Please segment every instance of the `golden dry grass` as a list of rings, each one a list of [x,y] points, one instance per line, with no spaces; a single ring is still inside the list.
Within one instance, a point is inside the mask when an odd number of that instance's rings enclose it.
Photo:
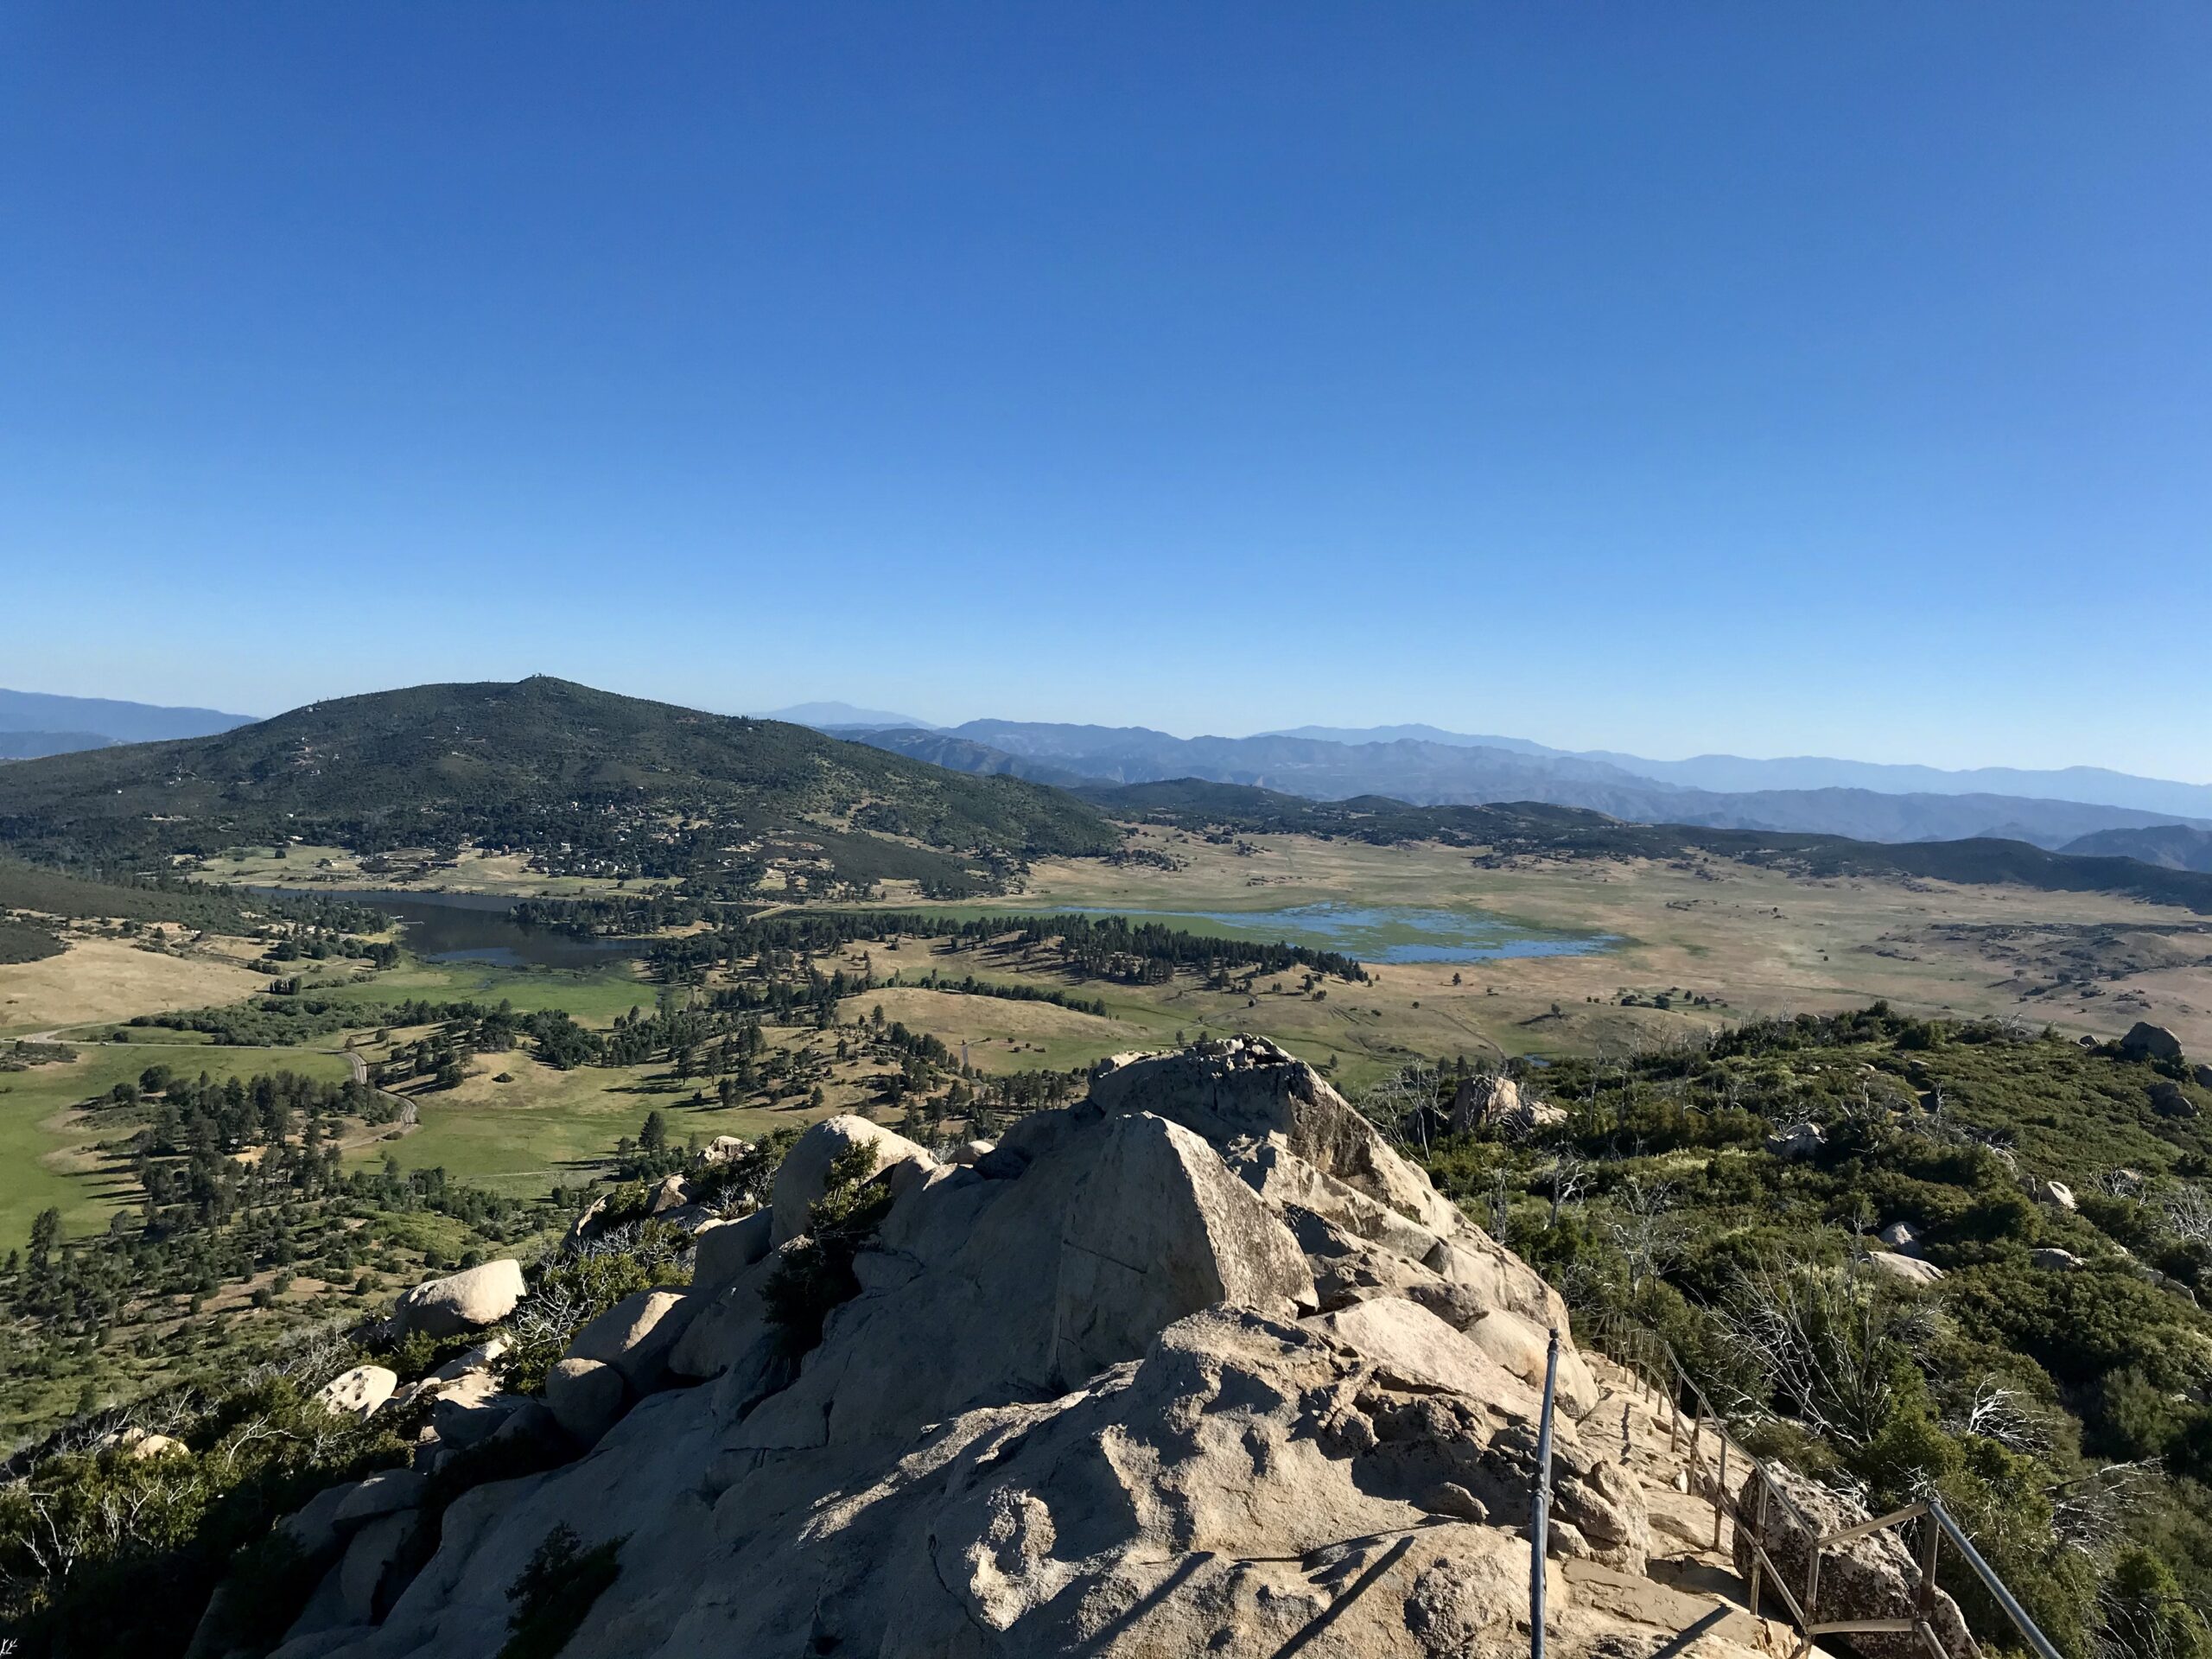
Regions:
[[[218,941],[179,957],[147,950],[119,939],[72,936],[63,954],[35,962],[0,966],[0,1034],[20,1034],[64,1027],[127,1019],[132,1015],[237,1001],[267,986],[269,980],[240,966],[236,956]]]
[[[1250,855],[1176,831],[1147,828],[1139,840],[1185,862],[1175,871],[1070,860],[1039,864],[1014,910],[1067,905],[1173,910],[1265,910],[1318,902],[1481,910],[1548,928],[1610,933],[1618,942],[1599,954],[1472,963],[1382,965],[1376,987],[1342,994],[1359,1007],[1382,1007],[1394,1039],[1433,1053],[1449,1034],[1515,1052],[1588,1050],[1746,1014],[1834,1009],[1884,999],[1921,1014],[2013,1015],[2077,1033],[2114,1036],[2140,1018],[2171,1026],[2196,1051],[2212,1054],[2212,925],[2184,911],[2107,895],[1907,880],[1803,880],[1727,861],[1529,863],[1504,870],[1477,868],[1465,852],[1430,845],[1386,848],[1289,836],[1246,836]],[[2101,982],[2098,997],[2024,992],[1995,933],[1949,938],[1947,924],[2018,931],[2108,924],[2142,930],[2167,942],[2162,966]],[[1618,1007],[1620,991],[1705,993],[1726,1005],[1711,1012]],[[1345,1031],[1323,1005],[1299,1019],[1314,1038]]]

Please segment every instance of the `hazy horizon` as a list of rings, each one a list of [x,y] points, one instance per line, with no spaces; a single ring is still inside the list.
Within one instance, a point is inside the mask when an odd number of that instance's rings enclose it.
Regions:
[[[1599,743],[1574,747],[1526,732],[1494,729],[1479,732],[1416,719],[1376,721],[1363,727],[1326,720],[1288,721],[1239,731],[1219,726],[1201,726],[1185,730],[1109,717],[1077,718],[1061,721],[1042,721],[1107,728],[1146,729],[1185,741],[1212,737],[1234,739],[1296,733],[1305,728],[1352,733],[1389,732],[1396,728],[1426,726],[1449,737],[1486,736],[1531,743],[1568,754],[1632,754],[1643,760],[1670,766],[1703,760],[1738,760],[1761,764],[1814,761],[1926,769],[1947,772],[2101,771],[2200,786],[2212,786],[2212,779],[2133,772],[2093,761],[2078,761],[2054,766],[2016,766],[1999,760],[1942,767],[1912,759],[1893,760],[1863,753],[1827,754],[1800,753],[1759,755],[1716,750],[1680,753],[1630,751],[1618,744]],[[811,709],[842,706],[865,714],[847,698],[823,696],[771,707],[672,698],[661,700],[722,715],[793,719]],[[883,709],[875,712],[918,722],[925,729],[950,732],[978,721],[1034,721],[1033,716],[991,710],[939,721],[910,709]],[[289,709],[250,713],[236,709],[214,709],[204,703],[149,706],[200,709],[254,721],[269,719]],[[12,691],[103,700],[89,694],[49,692],[27,686],[0,687],[0,696]],[[289,709],[337,696],[365,695],[397,687],[376,686],[305,700]],[[620,685],[600,685],[594,689],[635,696]]]

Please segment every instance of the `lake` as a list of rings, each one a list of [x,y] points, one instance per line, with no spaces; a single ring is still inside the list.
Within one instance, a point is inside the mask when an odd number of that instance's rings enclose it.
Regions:
[[[526,925],[511,918],[515,899],[489,894],[318,888],[296,889],[269,887],[253,891],[359,903],[391,914],[404,925],[405,946],[417,956],[432,962],[473,962],[508,968],[590,969],[640,950],[640,941],[615,938],[585,938],[552,929]]]
[[[1159,922],[1190,931],[1261,942],[1281,942],[1342,953],[1370,963],[1466,963],[1596,953],[1618,942],[1613,935],[1570,933],[1539,928],[1485,912],[1421,907],[1350,905],[1323,902],[1264,911],[1172,911],[1103,906],[1058,907],[1085,913],[1110,914]]]
[[[1471,963],[1595,953],[1618,942],[1613,936],[1547,930],[1478,911],[1322,902],[1255,911],[1160,910],[1108,906],[1051,906],[1062,913],[1110,914],[1157,922],[1196,933],[1262,942],[1281,942],[1343,953],[1369,963]],[[639,951],[641,941],[583,938],[555,930],[525,925],[512,918],[513,899],[478,893],[260,887],[255,891],[299,893],[363,904],[392,914],[404,925],[408,949],[432,962],[476,962],[507,968],[589,969]]]

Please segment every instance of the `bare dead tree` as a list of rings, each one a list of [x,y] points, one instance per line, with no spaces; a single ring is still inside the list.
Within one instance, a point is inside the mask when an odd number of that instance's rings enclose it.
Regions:
[[[1776,1402],[1787,1414],[1843,1446],[1866,1445],[1894,1414],[1898,1361],[1916,1352],[1926,1340],[1930,1318],[1920,1302],[1885,1274],[1782,1257],[1741,1272],[1718,1313],[1738,1350],[1756,1368],[1765,1399],[1741,1397],[1737,1403],[1752,1416],[1771,1413]]]
[[[1591,1181],[1587,1161],[1570,1149],[1562,1149],[1554,1155],[1545,1172],[1551,1189],[1548,1227],[1556,1228],[1560,1223],[1563,1208],[1587,1191]]]
[[[2106,1576],[2100,1580],[2096,1592],[2097,1621],[2090,1634],[2090,1651],[2094,1659],[2183,1659],[2186,1652],[2202,1652],[2205,1637],[2212,1632],[2212,1621],[2195,1601],[2184,1595],[2150,1606],[2123,1594],[2115,1580]],[[2185,1645],[2180,1632],[2193,1624],[2198,1639]]]
[[[1638,1292],[1645,1280],[1662,1272],[1679,1255],[1682,1228],[1678,1217],[1672,1215],[1673,1189],[1664,1182],[1644,1183],[1633,1176],[1622,1183],[1617,1215],[1608,1222],[1608,1232],[1629,1264],[1630,1294]]]
[[[2106,1465],[2051,1489],[2054,1533],[2063,1547],[2101,1561],[2128,1537],[2131,1518],[2162,1468],[2156,1459]]]
[[[2015,1451],[2034,1455],[2048,1450],[2051,1440],[2050,1427],[2040,1414],[2030,1409],[2026,1395],[1985,1378],[1978,1382],[1965,1407],[1947,1418],[1943,1426],[1952,1433],[1974,1434],[1996,1441]]]
[[[2212,1247],[2212,1204],[2201,1186],[2183,1182],[2167,1195],[2162,1206],[2166,1223],[2184,1243],[2201,1247]]]

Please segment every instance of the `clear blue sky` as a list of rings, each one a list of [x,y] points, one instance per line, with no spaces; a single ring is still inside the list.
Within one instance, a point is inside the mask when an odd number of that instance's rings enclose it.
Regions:
[[[270,711],[316,696],[425,680],[550,673],[728,710],[833,696],[949,721],[985,713],[1212,730],[1409,720],[1651,753],[1818,752],[1942,764],[2085,762],[2212,779],[2212,9],[2200,4],[168,4],[16,0],[0,22],[0,685]]]

